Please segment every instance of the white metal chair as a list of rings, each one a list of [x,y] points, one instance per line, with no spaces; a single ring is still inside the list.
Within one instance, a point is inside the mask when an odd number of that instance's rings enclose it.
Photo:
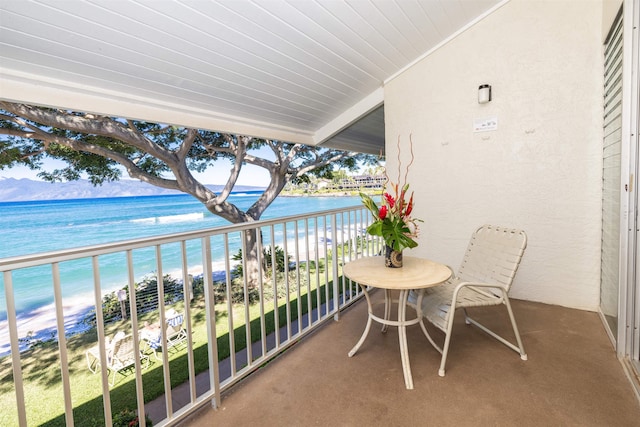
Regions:
[[[156,359],[158,360],[162,360],[160,356],[158,356],[157,350],[165,347],[167,350],[187,340],[187,332],[184,327],[184,322],[185,318],[183,313],[179,313],[172,309],[167,311],[165,324],[166,338],[166,346],[162,346],[162,333],[159,326],[145,326],[141,332],[141,337],[146,344],[146,346],[152,350]]]
[[[172,316],[167,318],[167,331],[166,329],[167,337],[167,349],[177,345],[182,342],[187,341],[187,333],[184,327],[184,315],[181,313],[172,314]]]
[[[107,358],[106,367],[113,375],[109,385],[114,386],[117,373],[135,364],[136,355],[133,336],[124,334],[123,332],[118,332],[107,346],[106,352]],[[86,354],[88,366],[92,373],[96,373],[100,365],[100,360],[99,347],[97,346],[87,350]],[[148,356],[138,352],[137,356],[142,361],[146,361],[145,368],[149,366],[150,361]]]
[[[522,361],[527,358],[508,297],[509,291],[527,244],[527,237],[524,231],[484,225],[473,233],[458,273],[442,285],[427,289],[423,298],[421,310],[416,307],[418,291],[412,291],[408,304],[413,307],[433,324],[446,334],[443,349],[438,348],[442,355],[439,371],[440,376],[445,376],[445,365],[451,338],[456,309],[464,309],[466,323],[475,325],[513,350],[520,353]],[[466,308],[485,306],[499,306],[504,304],[506,306],[517,342],[517,346],[470,318]],[[423,326],[423,331],[428,338],[428,334]]]

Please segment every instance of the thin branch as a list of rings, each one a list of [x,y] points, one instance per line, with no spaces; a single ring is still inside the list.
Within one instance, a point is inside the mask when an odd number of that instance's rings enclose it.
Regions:
[[[398,173],[397,180],[398,185],[400,184],[401,168],[400,146],[400,135],[398,135],[397,142],[397,158],[398,166],[397,164],[398,169]]]
[[[244,159],[247,164],[255,165],[256,166],[261,167],[269,171],[271,171],[275,169],[275,163],[266,159],[254,156],[248,153],[247,152]]]
[[[197,130],[193,129],[188,129],[187,134],[179,148],[176,152],[178,159],[182,162],[185,160],[193,144],[198,136]]]
[[[227,199],[233,189],[241,171],[244,161],[244,157],[248,143],[251,138],[243,136],[237,136],[238,142],[236,146],[236,155],[234,164],[229,177],[225,186],[218,197],[223,201]]]
[[[20,117],[3,115],[0,118],[10,121],[14,123],[23,128],[31,130],[31,132],[24,130],[20,131],[30,136],[24,136],[27,138],[34,138],[34,136],[28,134],[33,133],[43,138],[47,138],[50,134],[42,129],[27,122]],[[8,130],[9,131],[14,129],[3,129],[2,132],[4,134],[9,134]],[[17,136],[23,136],[21,135],[14,135]]]
[[[267,144],[271,149],[275,155],[277,162],[281,164],[284,160],[283,155],[284,153],[282,149],[282,144],[277,144],[276,142],[275,144],[273,140],[267,140],[266,142]]]
[[[411,160],[407,166],[406,168],[404,181],[403,186],[403,188],[405,184],[406,186],[408,175],[409,170],[414,161],[413,143],[412,138],[412,134],[411,132],[409,137],[410,143],[410,148]]]
[[[302,148],[301,144],[295,144],[289,152],[286,157],[287,161],[287,164],[289,164],[293,161],[295,157],[302,149]]]
[[[339,160],[346,157],[355,155],[357,153],[351,152],[340,152],[333,155],[322,160],[317,159],[314,161],[306,164],[296,169],[295,175],[298,176],[302,175],[312,170],[323,167],[329,164]]]
[[[35,138],[36,131],[29,131],[17,129],[2,129],[2,134],[5,135],[13,136],[21,138],[27,138],[31,139]]]

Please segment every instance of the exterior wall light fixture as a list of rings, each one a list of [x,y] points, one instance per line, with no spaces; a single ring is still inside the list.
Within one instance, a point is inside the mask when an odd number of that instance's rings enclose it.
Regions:
[[[491,93],[491,86],[487,84],[484,84],[479,86],[478,91],[478,103],[480,104],[484,104],[490,102],[492,98]]]

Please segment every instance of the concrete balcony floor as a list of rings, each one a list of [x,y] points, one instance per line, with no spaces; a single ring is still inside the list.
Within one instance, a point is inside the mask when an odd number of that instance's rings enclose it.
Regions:
[[[379,325],[374,323],[367,339],[356,355],[350,359],[347,354],[360,337],[366,323],[366,303],[362,300],[344,312],[338,322],[330,322],[223,395],[219,409],[203,409],[183,424],[191,426],[299,426],[303,425],[344,426],[466,425],[519,426],[640,426],[640,403],[617,358],[597,313],[523,301],[512,302],[529,360],[522,361],[519,355],[474,327],[465,325],[462,314],[458,313],[444,378],[437,375],[441,355],[430,346],[417,324],[408,328],[408,343],[415,390],[405,390],[396,328],[390,327],[388,333],[381,333]],[[512,338],[506,308],[476,308],[470,314],[507,338]],[[442,344],[444,334],[430,327],[435,341]],[[384,297],[378,290],[372,299],[379,301]]]

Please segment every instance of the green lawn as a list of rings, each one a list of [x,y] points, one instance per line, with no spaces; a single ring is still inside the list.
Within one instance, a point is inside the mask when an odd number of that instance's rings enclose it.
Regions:
[[[50,341],[21,354],[25,387],[25,399],[29,425],[64,426],[64,402],[56,341]],[[70,379],[75,425],[98,426],[104,424],[101,375],[91,373],[87,368],[85,351],[97,343],[96,330],[70,337],[67,341]],[[17,416],[15,395],[10,357],[0,358],[0,426],[17,425]],[[191,305],[195,368],[196,373],[208,370],[207,336],[203,298],[193,300]],[[112,413],[116,414],[123,409],[136,409],[134,373],[118,374],[115,386],[111,388]],[[143,386],[145,403],[164,394],[162,363],[151,356],[151,365],[143,371]],[[169,351],[171,380],[172,388],[188,380],[188,365],[185,345]],[[218,338],[219,360],[226,359],[230,355],[227,304],[216,305],[216,330]],[[244,306],[236,305],[234,309],[234,332],[236,351],[246,348],[246,333],[244,325]],[[258,341],[261,337],[259,314],[260,304],[253,304],[250,308],[250,325],[252,341]],[[265,317],[267,334],[275,330],[273,302],[265,301]],[[117,330],[125,330],[130,327],[126,321],[108,325],[106,335],[111,336]],[[280,298],[278,312],[281,327],[286,323],[286,301]],[[292,320],[298,318],[297,295],[291,295],[290,311]],[[303,314],[308,311],[305,287],[301,292],[301,309]],[[139,323],[157,321],[153,315],[140,316]],[[312,283],[312,307],[317,305],[316,284]],[[325,302],[324,285],[320,285],[321,303]],[[173,307],[182,312],[181,302]],[[333,295],[333,286],[329,281],[329,291]],[[315,274],[311,274],[313,283]]]

